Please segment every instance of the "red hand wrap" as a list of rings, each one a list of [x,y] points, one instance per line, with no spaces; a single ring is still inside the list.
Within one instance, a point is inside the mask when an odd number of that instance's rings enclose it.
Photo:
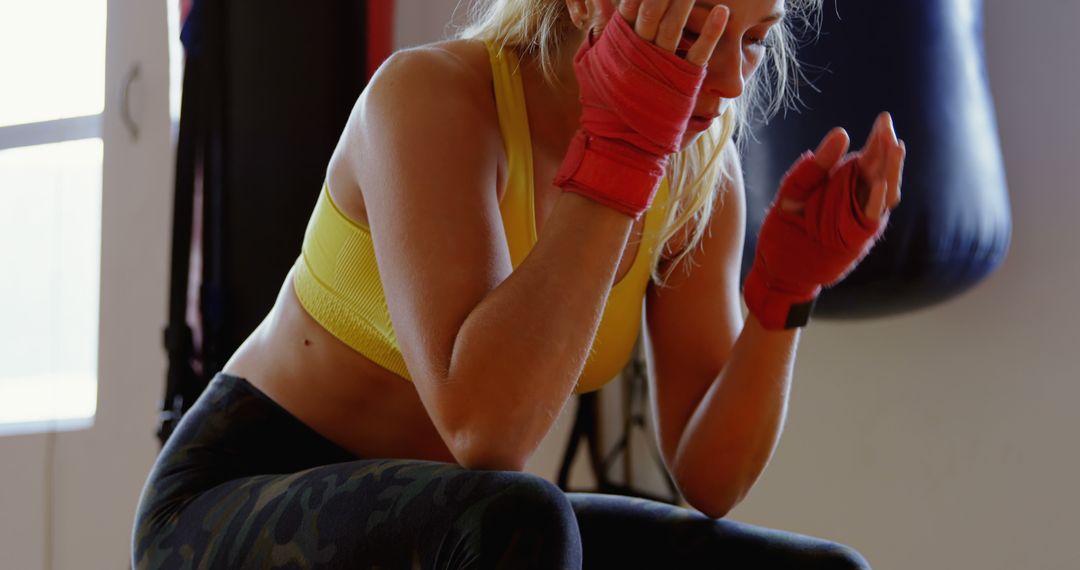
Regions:
[[[764,221],[759,235],[754,263],[744,285],[744,296],[749,309],[768,330],[781,330],[787,327],[789,313],[793,306],[814,300],[824,286],[834,285],[843,279],[868,253],[887,225],[888,210],[881,220],[871,220],[858,205],[857,190],[860,180],[856,158],[849,157],[836,167],[831,175],[815,162],[812,153],[808,151],[802,155],[781,181],[779,192]],[[805,203],[803,213],[786,212],[778,204],[785,198]]]
[[[647,210],[664,174],[669,154],[677,152],[706,70],[639,38],[625,19],[617,15],[612,18],[598,39],[585,41],[574,58],[575,72],[579,82],[582,111],[579,129],[572,141],[554,182],[568,191],[576,192],[635,217]]]

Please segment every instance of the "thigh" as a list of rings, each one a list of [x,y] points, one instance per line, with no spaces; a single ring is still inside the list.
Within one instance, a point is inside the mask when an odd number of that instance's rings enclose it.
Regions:
[[[230,481],[199,494],[167,517],[147,517],[159,524],[144,525],[141,550],[136,559],[138,568],[351,568],[492,568],[509,563],[513,567],[559,568],[579,565],[576,522],[564,495],[554,486],[538,477],[516,472],[470,471],[453,464],[424,461],[382,459],[351,461],[318,467],[287,475],[258,475]],[[516,564],[527,559],[528,567]]]
[[[723,519],[712,519],[698,512],[649,500],[621,496],[586,493],[569,493],[568,497],[576,515],[581,534],[584,568],[632,567],[653,568],[792,569],[864,569],[870,567],[863,557],[847,546],[817,538]]]

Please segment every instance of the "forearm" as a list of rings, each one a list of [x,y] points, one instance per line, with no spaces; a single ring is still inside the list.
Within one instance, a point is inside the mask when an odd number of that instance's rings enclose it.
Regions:
[[[740,502],[763,471],[779,440],[785,417],[799,334],[797,330],[767,331],[752,314],[747,319],[722,371],[713,381],[687,423],[681,436],[675,458],[674,474],[688,502],[710,516],[721,517]]]
[[[466,438],[475,455],[485,454],[475,447],[496,448],[493,461],[524,461],[535,450],[559,414],[583,368],[632,225],[632,219],[573,193],[561,194],[536,243],[521,265],[478,304],[463,323],[454,345],[448,378],[462,404],[453,408],[468,411],[468,417],[461,419],[459,436]]]

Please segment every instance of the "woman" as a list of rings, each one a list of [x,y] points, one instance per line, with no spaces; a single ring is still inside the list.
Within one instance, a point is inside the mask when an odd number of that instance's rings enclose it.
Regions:
[[[903,151],[886,114],[879,118],[864,150],[849,155],[847,134],[837,128],[791,170],[762,230],[758,252],[745,292],[750,316],[741,317],[738,280],[746,211],[732,132],[753,102],[765,59],[780,73],[791,64],[785,21],[817,10],[813,0],[605,0],[490,0],[462,38],[396,54],[384,65],[356,104],[332,160],[299,257],[271,311],[186,415],[160,455],[143,492],[134,530],[135,567],[550,568],[609,567],[866,568],[866,561],[848,546],[720,519],[748,493],[778,441],[800,325],[820,288],[838,280],[865,255],[897,202]],[[637,335],[643,301],[660,446],[667,466],[694,511],[623,497],[563,493],[545,480],[520,472],[573,392],[597,389],[624,366]],[[785,75],[778,73],[771,84],[781,92]]]

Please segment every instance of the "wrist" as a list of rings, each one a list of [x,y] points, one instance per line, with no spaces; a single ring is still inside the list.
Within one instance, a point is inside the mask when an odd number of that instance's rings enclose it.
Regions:
[[[821,291],[821,286],[814,286],[809,288],[784,286],[769,278],[757,263],[748,275],[743,287],[744,299],[749,310],[767,330],[785,330],[804,326],[808,323],[818,296]]]
[[[668,157],[654,155],[620,141],[592,135],[580,129],[571,141],[570,146],[553,183],[567,191],[577,193],[636,218],[651,207],[653,198],[665,171]]]

